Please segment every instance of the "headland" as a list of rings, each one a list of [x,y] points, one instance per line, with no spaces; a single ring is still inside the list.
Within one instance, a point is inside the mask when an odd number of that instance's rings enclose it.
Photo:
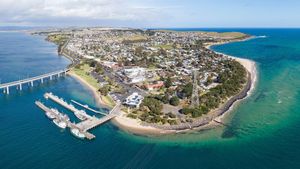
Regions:
[[[48,40],[54,42],[59,45],[59,52],[71,59],[73,63],[69,75],[78,80],[91,89],[100,106],[112,107],[115,102],[121,102],[124,106],[118,116],[113,119],[114,124],[129,132],[145,135],[156,135],[167,134],[212,128],[223,123],[224,118],[239,101],[249,96],[254,89],[257,77],[256,65],[253,61],[226,55],[212,51],[210,46],[246,40],[253,37],[240,33],[190,32],[181,32],[153,30],[144,31],[133,29],[122,29],[78,30],[71,37],[69,31],[63,30],[56,32],[47,32]],[[83,46],[77,46],[81,37],[94,42]],[[239,84],[237,86],[227,87],[234,82]],[[94,34],[99,38],[86,38]],[[130,71],[137,71],[131,77]],[[105,35],[105,39],[98,37]],[[228,92],[229,88],[235,92]],[[130,60],[125,58],[133,56]],[[138,61],[132,62],[136,57]],[[222,97],[216,96],[218,92]]]

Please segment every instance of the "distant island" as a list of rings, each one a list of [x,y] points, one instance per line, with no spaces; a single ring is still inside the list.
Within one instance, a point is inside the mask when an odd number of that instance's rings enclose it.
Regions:
[[[190,32],[162,30],[145,30],[125,28],[86,28],[78,29],[69,29],[59,29],[33,32],[33,34],[46,35],[48,41],[58,44],[58,53],[68,57],[72,62],[69,74],[79,80],[90,88],[102,106],[111,107],[119,103],[122,110],[114,120],[115,124],[128,131],[141,134],[158,134],[173,133],[195,129],[200,129],[222,124],[222,118],[238,100],[244,99],[254,87],[256,79],[256,70],[254,61],[237,58],[212,51],[210,46],[245,40],[252,36],[237,32],[218,33],[214,32]]]

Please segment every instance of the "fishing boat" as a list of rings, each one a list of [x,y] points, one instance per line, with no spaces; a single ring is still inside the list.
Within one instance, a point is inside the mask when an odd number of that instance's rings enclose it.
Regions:
[[[50,112],[46,112],[46,116],[50,119],[54,119],[56,117]]]
[[[63,121],[57,120],[59,119],[55,119],[54,118],[53,123],[60,128],[65,129],[67,127],[67,123]]]
[[[64,121],[70,121],[70,117],[69,119],[68,115],[60,113],[59,115],[60,119],[62,119]]]
[[[56,114],[59,115],[60,114],[58,110],[57,109],[51,108],[51,111]]]
[[[80,112],[76,112],[74,113],[77,118],[81,120],[86,120],[87,118],[85,115],[87,114],[83,111],[78,111]]]
[[[74,128],[72,130],[71,128],[71,133],[76,137],[82,139],[86,138],[85,137],[85,135],[78,130],[80,129]]]

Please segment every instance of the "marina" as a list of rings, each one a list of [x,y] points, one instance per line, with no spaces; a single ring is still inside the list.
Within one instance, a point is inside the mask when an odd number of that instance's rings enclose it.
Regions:
[[[90,140],[95,138],[96,136],[89,132],[89,130],[90,130],[105,123],[109,121],[118,115],[118,113],[120,110],[120,104],[117,104],[109,113],[104,116],[100,118],[86,114],[86,112],[82,110],[79,110],[76,108],[71,104],[69,104],[61,98],[58,97],[51,93],[45,93],[44,96],[46,99],[50,99],[66,108],[67,109],[73,112],[76,117],[81,120],[81,121],[77,123],[71,122],[70,121],[69,117],[65,114],[60,113],[57,109],[49,108],[39,101],[34,102],[38,107],[44,111],[46,116],[51,120],[52,120],[55,125],[63,129],[68,127],[70,130],[71,134],[77,137],[78,138],[82,139],[86,138]]]
[[[69,110],[73,112],[75,116],[81,120],[85,120],[95,118],[89,115],[83,110],[79,110],[73,106],[74,105],[68,103],[61,98],[58,98],[60,97],[54,95],[51,93],[45,93],[44,96],[46,99],[50,99],[55,102],[59,104]]]

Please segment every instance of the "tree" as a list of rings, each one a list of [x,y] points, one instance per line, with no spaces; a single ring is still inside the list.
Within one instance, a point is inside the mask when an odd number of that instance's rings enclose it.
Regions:
[[[165,87],[168,88],[172,86],[172,81],[170,77],[167,77],[167,78],[164,82]]]
[[[143,53],[143,47],[140,46],[134,49],[136,50],[134,51],[135,55],[140,56],[141,57]]]
[[[167,53],[165,49],[161,48],[160,47],[159,52],[162,56],[167,56]]]
[[[170,100],[170,104],[174,106],[178,106],[180,102],[179,98],[176,96],[172,97]]]
[[[210,76],[209,75],[206,82],[206,86],[207,86],[213,83],[212,77]]]
[[[102,66],[98,65],[96,65],[95,71],[100,74],[104,74],[104,70]]]
[[[182,61],[180,61],[175,65],[178,67],[182,67],[183,65]]]
[[[108,94],[110,90],[110,86],[108,85],[106,85],[102,87],[98,90],[102,95],[107,96],[107,94]]]
[[[186,107],[184,107],[184,108],[180,110],[180,113],[187,115],[192,113],[193,109]]]
[[[183,87],[182,93],[185,94],[186,97],[191,97],[193,90],[193,85],[191,82],[189,83]]]
[[[158,100],[154,98],[150,97],[146,97],[146,99],[145,97],[142,103],[142,106],[144,106],[148,107],[150,111],[149,114],[157,115],[161,115],[162,114],[161,109],[162,111],[162,103]]]
[[[77,64],[75,67],[76,69],[80,69],[81,68],[81,64]]]
[[[167,104],[169,101],[169,96],[170,95],[166,94],[161,98],[161,101],[165,104]]]
[[[193,109],[192,114],[193,119],[194,118],[199,117],[202,115],[201,111],[198,109]]]
[[[91,67],[95,67],[97,65],[97,61],[93,61],[95,60],[91,61],[90,60],[89,66]]]

